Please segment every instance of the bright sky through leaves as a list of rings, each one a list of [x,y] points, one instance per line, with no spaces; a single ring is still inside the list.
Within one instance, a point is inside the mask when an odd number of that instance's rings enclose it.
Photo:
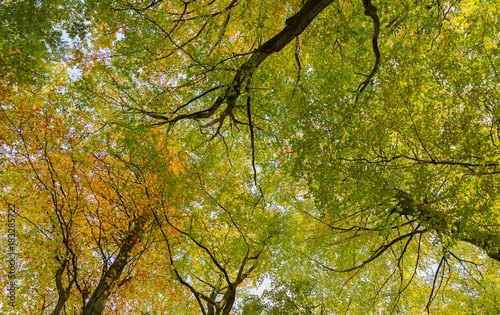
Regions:
[[[12,0],[0,2],[0,203],[2,211],[3,293],[1,314],[244,314],[500,314],[500,110],[499,5],[491,1],[448,1],[302,0],[281,2],[266,0],[167,1],[163,0],[75,1]],[[15,267],[11,269],[9,240],[16,239]]]

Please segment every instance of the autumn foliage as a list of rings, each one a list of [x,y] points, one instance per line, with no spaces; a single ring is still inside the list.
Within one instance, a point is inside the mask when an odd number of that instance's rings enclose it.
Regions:
[[[0,219],[7,240],[0,245],[4,257],[2,314],[335,314],[499,314],[500,208],[500,175],[499,52],[500,5],[475,1],[432,1],[313,0],[284,2],[244,0],[168,1],[160,0],[94,1],[3,1],[0,6],[0,86]]]

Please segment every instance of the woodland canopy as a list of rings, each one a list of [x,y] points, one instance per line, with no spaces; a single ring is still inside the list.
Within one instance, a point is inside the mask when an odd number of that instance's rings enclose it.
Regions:
[[[500,3],[484,0],[402,0],[394,1],[360,0],[135,0],[63,1],[9,0],[0,2],[0,192],[4,295],[0,303],[3,314],[242,314],[500,314]]]

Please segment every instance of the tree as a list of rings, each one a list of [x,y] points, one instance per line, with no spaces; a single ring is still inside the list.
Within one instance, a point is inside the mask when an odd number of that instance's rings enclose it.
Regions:
[[[140,160],[148,158],[146,154],[138,156],[131,150],[124,151],[119,139],[94,139],[90,135],[96,126],[85,110],[74,108],[69,109],[63,95],[55,91],[62,86],[56,86],[48,91],[25,91],[12,97],[2,113],[3,128],[2,133],[3,146],[10,157],[3,165],[8,171],[3,178],[4,202],[15,205],[23,224],[18,227],[18,237],[27,243],[36,242],[36,248],[20,248],[22,256],[22,266],[34,266],[22,273],[22,280],[32,280],[29,290],[37,295],[30,298],[32,307],[24,309],[28,313],[43,312],[52,308],[52,314],[59,314],[64,310],[82,308],[84,314],[100,314],[116,286],[128,290],[145,281],[156,281],[144,270],[137,269],[139,257],[146,263],[153,258],[147,253],[154,250],[154,238],[149,231],[154,219],[149,207],[168,196],[169,202],[162,201],[164,211],[169,211],[168,206],[180,197],[169,189],[181,162],[169,148],[159,146],[163,150],[155,156],[162,160],[137,166]],[[71,111],[64,116],[59,113],[65,110]],[[161,175],[152,175],[154,170]],[[142,138],[143,145],[148,140]],[[127,137],[123,132],[120,137]]]
[[[40,240],[34,267],[23,269],[25,279],[35,279],[39,293],[32,312],[52,310],[53,314],[81,311],[85,314],[170,311],[205,314],[320,313],[415,313],[498,312],[498,263],[500,255],[498,180],[498,50],[499,8],[496,4],[481,5],[477,0],[439,2],[430,0],[389,2],[312,0],[281,3],[274,1],[105,1],[64,5],[64,14],[47,13],[44,28],[69,31],[72,39],[64,57],[49,48],[27,53],[35,64],[45,64],[50,73],[45,81],[30,76],[25,67],[12,67],[3,75],[2,147],[8,149],[2,156],[2,200],[19,208],[22,238]],[[255,296],[249,287],[270,278],[270,290]],[[63,74],[68,66],[80,70],[81,75],[73,81]],[[20,10],[25,4],[14,1],[8,5]],[[18,39],[8,37],[1,49]],[[54,252],[41,251],[49,243]],[[13,12],[11,21],[22,19]],[[32,231],[47,231],[45,237]],[[44,210],[35,207],[37,198]]]
[[[13,0],[11,1],[3,1],[0,5],[0,17],[4,22],[0,27],[0,79],[3,84],[22,85],[27,83],[35,85],[43,84],[51,70],[54,61],[59,61],[63,58],[66,46],[63,39],[63,31],[71,38],[84,37],[84,23],[85,9],[80,1],[57,1]]]

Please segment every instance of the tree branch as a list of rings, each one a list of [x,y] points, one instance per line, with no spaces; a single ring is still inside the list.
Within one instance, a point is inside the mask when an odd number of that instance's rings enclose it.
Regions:
[[[156,119],[163,120],[162,124],[168,123],[172,125],[181,120],[191,120],[206,119],[212,117],[223,103],[227,105],[217,120],[220,129],[226,117],[231,116],[237,100],[241,94],[242,85],[262,63],[268,57],[274,53],[279,52],[295,38],[301,34],[320,12],[324,10],[334,0],[309,0],[304,5],[295,15],[286,20],[286,25],[280,32],[256,49],[251,55],[247,61],[242,64],[236,72],[230,84],[226,85],[226,89],[216,100],[210,108],[192,113],[178,115],[170,119],[165,116],[149,112],[142,112],[150,117]]]
[[[396,211],[401,215],[405,215],[415,217],[422,223],[426,223],[439,233],[451,236],[458,240],[469,243],[484,250],[490,258],[494,259],[500,262],[500,233],[491,230],[486,227],[482,229],[467,230],[461,220],[455,220],[444,212],[432,209],[427,203],[416,203],[405,190],[397,189],[395,198],[398,202],[399,209]]]
[[[372,37],[372,44],[373,48],[372,48],[376,58],[375,63],[371,72],[366,78],[359,86],[359,91],[356,97],[355,103],[357,102],[360,95],[364,90],[372,79],[378,69],[378,65],[380,61],[380,52],[378,46],[378,39],[380,31],[380,23],[379,18],[377,14],[377,9],[371,2],[371,0],[362,0],[365,9],[364,14],[372,18],[374,27],[374,33]]]

